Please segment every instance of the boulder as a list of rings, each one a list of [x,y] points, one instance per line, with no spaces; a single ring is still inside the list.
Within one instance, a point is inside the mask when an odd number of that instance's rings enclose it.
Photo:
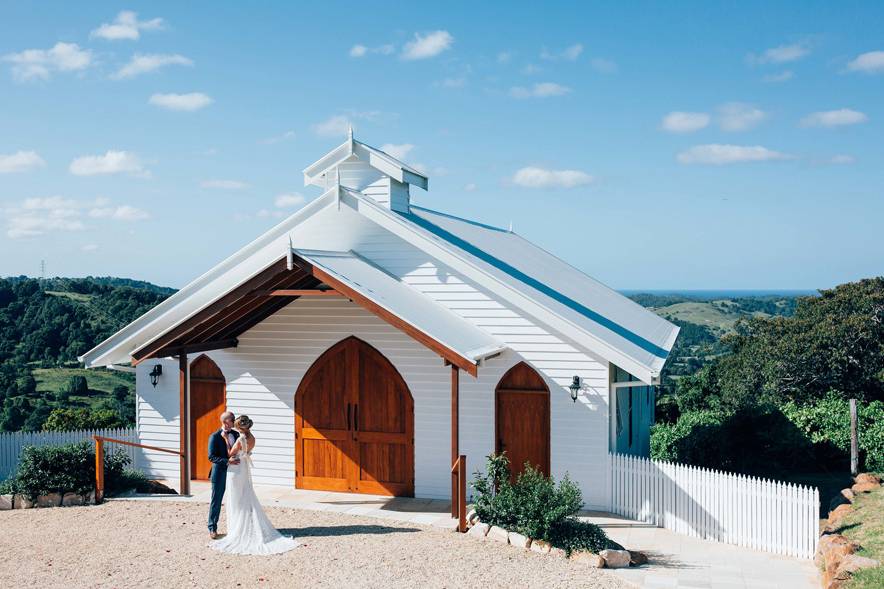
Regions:
[[[530,547],[531,551],[545,554],[550,552],[551,546],[550,544],[542,540],[532,540]]]
[[[849,502],[853,501],[855,497],[855,493],[849,488],[845,488],[840,491],[840,495],[844,498]]]
[[[601,551],[600,554],[605,561],[606,566],[609,568],[627,568],[630,564],[631,557],[629,552],[625,550],[606,549]]]
[[[648,558],[646,554],[642,552],[638,551],[630,551],[630,566],[640,566],[648,563]]]
[[[856,476],[853,482],[858,483],[873,483],[879,485],[881,484],[881,479],[874,474],[870,473],[862,473]]]
[[[567,558],[567,553],[562,549],[551,545],[548,554],[564,559]]]
[[[509,536],[508,532],[504,529],[497,526],[492,526],[489,530],[486,536],[488,539],[506,544],[509,542],[508,536]]]
[[[22,495],[15,495],[14,500],[13,509],[27,509],[35,507],[35,503],[28,498]]]
[[[877,489],[880,487],[880,483],[870,482],[855,483],[851,488],[852,491],[857,494],[862,493],[868,493]]]
[[[845,503],[837,507],[829,513],[827,530],[833,530],[837,528],[841,519],[848,514],[853,511],[853,505]]]
[[[14,496],[12,495],[0,495],[0,510],[9,510],[13,508]]]
[[[833,579],[843,581],[849,579],[852,574],[862,569],[874,568],[882,564],[877,560],[854,554],[849,554],[840,559],[840,563],[834,574]]]
[[[600,555],[587,551],[573,551],[570,557],[572,561],[584,563],[594,568],[604,568],[606,563],[605,559]]]
[[[59,493],[52,493],[50,494],[38,496],[37,501],[37,507],[56,507],[61,505],[62,501],[62,495]]]
[[[469,511],[466,515],[466,521],[471,525],[475,525],[479,521],[479,517],[475,509]]]
[[[65,493],[62,499],[62,506],[80,506],[84,504],[84,500],[83,496],[76,493]]]
[[[851,554],[859,548],[859,545],[853,542],[841,534],[824,534],[819,540],[817,553],[814,560],[818,567],[825,568],[828,561],[832,560],[833,555],[837,554],[842,556],[847,554]]]
[[[481,522],[477,522],[468,530],[467,534],[479,538],[484,539],[488,533],[490,527],[488,524]]]
[[[521,534],[514,532],[509,532],[508,537],[509,544],[527,550],[529,549],[532,541],[531,539]]]

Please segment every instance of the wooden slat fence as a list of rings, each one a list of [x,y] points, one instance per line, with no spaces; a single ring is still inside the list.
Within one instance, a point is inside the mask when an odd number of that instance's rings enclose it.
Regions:
[[[8,432],[0,433],[0,480],[6,479],[15,472],[18,465],[22,449],[27,446],[38,446],[61,445],[76,442],[91,441],[95,435],[126,440],[126,441],[137,442],[135,428],[110,428],[95,430],[82,430],[58,432]],[[119,446],[128,454],[134,467],[136,453],[139,449],[129,446]]]
[[[686,535],[806,559],[813,558],[817,546],[819,511],[819,492],[817,488],[633,456],[611,454],[610,458],[612,475],[611,512]]]

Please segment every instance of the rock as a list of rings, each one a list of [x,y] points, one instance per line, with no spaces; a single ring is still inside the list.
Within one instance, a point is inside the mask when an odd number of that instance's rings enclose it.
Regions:
[[[853,554],[845,555],[840,561],[840,564],[836,570],[832,580],[848,580],[852,574],[862,569],[874,568],[882,564],[877,560]]]
[[[853,511],[853,506],[850,504],[842,504],[837,507],[829,513],[828,522],[829,520],[829,527],[836,527],[838,522],[846,515]]]
[[[881,484],[881,479],[877,476],[871,473],[862,473],[856,476],[853,482],[858,483],[873,483],[879,485]]]
[[[531,544],[532,540],[521,534],[514,532],[509,532],[508,537],[509,544],[527,550],[529,549]]]
[[[818,567],[825,568],[828,561],[832,560],[833,555],[837,554],[841,556],[855,552],[860,546],[852,541],[840,534],[824,534],[819,540],[817,553],[814,560]]]
[[[65,493],[62,499],[62,506],[80,506],[84,504],[84,500],[83,496],[75,493]]]
[[[467,522],[471,525],[475,525],[479,521],[479,517],[475,509],[473,509],[466,514],[466,518]]]
[[[629,566],[631,558],[629,552],[625,550],[619,550],[607,549],[601,551],[600,554],[605,561],[606,566],[609,568],[625,568]]]
[[[646,554],[642,552],[638,551],[630,551],[630,566],[640,566],[648,563],[648,558]]]
[[[532,540],[530,547],[530,550],[536,552],[545,554],[549,553],[551,548],[550,544],[542,540]]]
[[[585,563],[594,568],[604,568],[606,563],[605,559],[600,555],[587,551],[573,551],[569,559],[578,562]]]
[[[22,495],[15,495],[14,498],[13,509],[26,509],[33,508],[36,504],[28,498]]]
[[[487,536],[490,527],[488,524],[481,522],[477,522],[468,530],[467,534],[476,537],[483,539]]]
[[[853,501],[855,497],[855,493],[849,488],[845,488],[840,491],[840,495],[845,498],[848,502],[852,502]]]
[[[9,510],[13,508],[14,499],[14,495],[0,495],[0,510]]]
[[[857,483],[852,486],[851,489],[854,493],[868,493],[877,489],[880,487],[880,483],[870,482],[865,482],[861,483]]]
[[[568,557],[565,550],[552,546],[551,545],[548,554],[558,557],[563,559]]]
[[[62,497],[60,493],[52,493],[50,494],[38,496],[37,501],[37,507],[53,507],[60,506],[62,502]]]
[[[504,529],[497,526],[492,526],[489,530],[486,536],[488,539],[503,543],[508,543],[508,532]]]

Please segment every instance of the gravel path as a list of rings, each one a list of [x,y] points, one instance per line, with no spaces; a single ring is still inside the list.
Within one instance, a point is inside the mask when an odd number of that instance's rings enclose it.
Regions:
[[[290,553],[265,557],[223,555],[206,547],[205,504],[116,501],[99,506],[0,511],[0,584],[4,587],[226,587],[419,587],[423,589],[447,587],[573,587],[624,588],[630,585],[606,571],[547,555],[541,555],[432,528],[349,515],[284,508],[268,508],[269,518],[287,534],[297,537],[305,544]]]

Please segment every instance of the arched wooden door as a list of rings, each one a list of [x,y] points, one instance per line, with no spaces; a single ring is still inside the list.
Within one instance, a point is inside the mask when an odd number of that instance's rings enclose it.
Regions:
[[[209,480],[211,465],[208,459],[208,437],[220,427],[220,416],[226,407],[226,384],[223,374],[216,364],[207,356],[202,355],[190,364],[190,404],[191,426],[190,430],[191,442],[191,478],[197,480]]]
[[[550,471],[550,414],[549,391],[541,376],[527,364],[523,362],[514,366],[502,377],[497,386],[495,395],[496,417],[496,453],[506,452],[510,462],[513,481],[524,469],[524,464],[528,462],[548,476]]]
[[[296,488],[404,496],[413,496],[414,489],[413,399],[402,377],[391,363],[378,351],[358,338],[350,337],[334,345],[319,357],[303,377],[295,397]]]

